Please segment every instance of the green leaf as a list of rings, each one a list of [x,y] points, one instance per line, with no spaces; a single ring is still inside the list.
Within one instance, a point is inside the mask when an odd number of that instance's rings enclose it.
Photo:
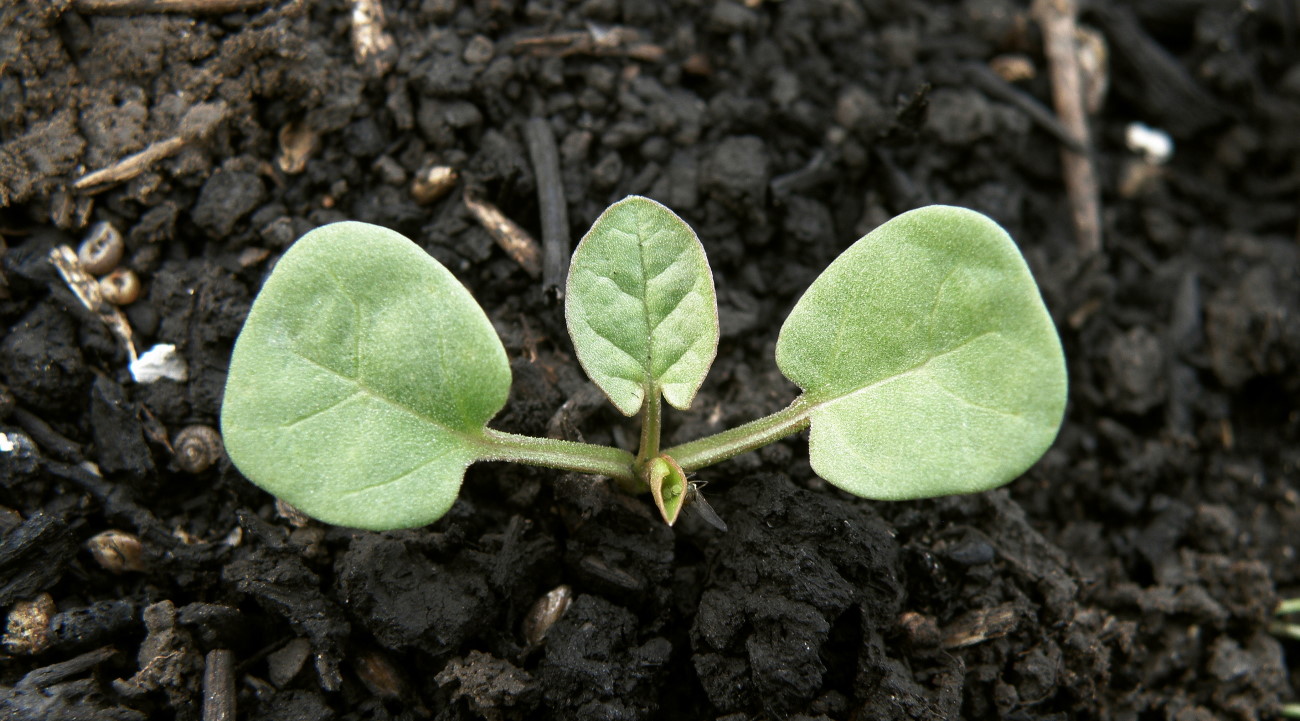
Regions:
[[[646,468],[647,484],[664,521],[670,526],[674,524],[681,510],[686,496],[687,482],[685,474],[675,460],[664,454],[650,460]]]
[[[339,525],[376,529],[419,526],[441,517],[454,502],[466,467],[478,458],[486,422],[505,405],[511,379],[504,348],[483,311],[453,275],[412,242],[394,231],[358,222],[340,222],[310,231],[283,255],[255,301],[232,355],[222,414],[223,439],[232,462],[254,483],[313,517]]]
[[[710,269],[701,243],[688,225],[663,205],[643,197],[631,196],[607,208],[575,249],[566,289],[566,320],[578,357],[588,374],[625,416],[638,413],[647,397],[661,392],[668,403],[682,410],[689,407],[715,356],[719,334],[715,293]]]
[[[1013,241],[1000,226],[979,213],[954,207],[932,206],[902,214],[868,234],[843,253],[808,289],[783,326],[776,350],[778,367],[803,389],[811,423],[810,452],[813,469],[826,480],[856,495],[879,499],[908,499],[985,490],[1009,482],[1036,461],[1056,437],[1066,402],[1066,372],[1059,338],[1028,268]]]

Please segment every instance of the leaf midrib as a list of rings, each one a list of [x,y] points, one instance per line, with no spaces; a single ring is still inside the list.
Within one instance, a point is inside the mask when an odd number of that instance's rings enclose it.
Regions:
[[[447,433],[457,437],[472,445],[483,438],[482,434],[470,434],[459,429],[453,428],[425,413],[403,404],[380,392],[360,379],[349,376],[304,354],[297,349],[291,347],[287,349],[289,353],[310,364],[356,386],[357,390],[352,393],[350,397],[355,397],[357,391],[363,392],[376,399],[382,401],[395,408],[410,414],[430,424]]]
[[[649,297],[651,280],[648,276],[648,266],[646,256],[648,242],[640,212],[636,217],[637,229],[636,233],[641,291],[642,317],[645,329],[646,349],[643,370],[644,374],[643,387],[643,404],[659,392],[658,379],[653,376],[655,349],[654,326],[651,321]]]
[[[864,393],[884,384],[906,377],[927,367],[931,362],[957,352],[981,338],[991,335],[1002,335],[1000,330],[987,330],[970,337],[951,348],[940,353],[935,354],[916,364],[895,374],[866,383],[844,393],[825,398],[819,398],[814,394],[805,391],[804,397],[808,404],[807,410],[809,414],[824,406],[829,406],[848,398]],[[960,398],[955,392],[943,387],[945,391],[954,396]]]

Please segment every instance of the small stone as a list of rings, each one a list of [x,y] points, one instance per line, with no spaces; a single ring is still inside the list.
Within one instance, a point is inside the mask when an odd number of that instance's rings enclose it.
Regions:
[[[463,51],[462,58],[466,63],[473,65],[478,65],[485,64],[493,58],[495,53],[494,44],[490,39],[483,35],[479,34],[471,38]]]
[[[50,620],[57,610],[53,601],[48,593],[42,593],[33,599],[15,603],[9,614],[2,643],[6,652],[16,655],[32,655],[40,653],[50,646],[51,640],[49,629]]]
[[[290,641],[281,648],[268,655],[267,660],[270,680],[275,685],[282,688],[291,682],[301,670],[311,653],[311,644],[306,638],[297,638]]]

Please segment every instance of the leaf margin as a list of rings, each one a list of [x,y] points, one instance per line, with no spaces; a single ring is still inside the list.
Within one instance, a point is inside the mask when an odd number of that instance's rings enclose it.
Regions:
[[[787,378],[801,387],[810,425],[809,452],[813,470],[832,484],[855,495],[881,500],[906,500],[987,490],[1006,484],[1029,468],[1051,445],[1059,431],[1068,398],[1068,377],[1059,335],[1043,301],[1040,290],[1016,244],[998,224],[982,214],[965,208],[933,205],[909,211],[891,219],[850,246],[808,287],[782,326],[776,349],[778,367]],[[820,371],[807,368],[791,372],[793,352],[799,341],[792,341],[791,324],[804,323],[813,301],[820,289],[844,272],[876,243],[886,242],[891,234],[900,233],[919,221],[924,226],[930,215],[967,224],[989,245],[1014,284],[1019,286],[1019,296],[1027,303],[1026,314],[1039,360],[1046,359],[1037,371],[1047,390],[1040,394],[1044,427],[1023,447],[1010,449],[1018,456],[993,470],[950,481],[914,483],[873,482],[845,461],[846,447],[829,439],[851,423],[833,417],[836,404],[863,389],[836,396],[807,386],[834,381],[817,378]],[[896,374],[879,381],[884,384],[897,378]],[[925,365],[942,353],[923,361]],[[936,307],[942,293],[936,293]]]
[[[629,195],[604,210],[575,248],[566,280],[565,299],[566,324],[580,364],[588,376],[620,412],[627,416],[634,415],[644,407],[649,393],[661,393],[671,406],[683,410],[688,409],[715,360],[720,336],[716,289],[706,251],[693,228],[669,208],[655,200],[640,195]],[[598,275],[594,270],[602,260],[618,268],[618,263],[598,257],[589,261],[590,256],[609,251],[611,233],[622,229],[612,227],[619,216],[629,212],[638,212],[676,232],[686,245],[684,251],[696,265],[691,292],[703,291],[708,310],[697,338],[707,339],[707,351],[693,360],[695,368],[684,380],[666,384],[661,381],[682,359],[683,355],[657,378],[645,366],[653,361],[653,348],[643,360],[600,333],[586,316],[585,304],[594,284],[582,285],[587,281],[579,280],[579,273],[590,272],[598,281],[606,280],[617,286],[617,282],[609,276]],[[629,370],[641,376],[634,379],[609,371],[607,345],[640,366]],[[663,320],[653,328],[647,327],[647,345],[654,345],[656,332]],[[643,296],[640,300],[645,323],[650,326]],[[687,353],[696,347],[694,340],[687,348]],[[705,281],[702,289],[696,287],[702,277]],[[643,281],[647,285],[655,280],[656,276]],[[644,258],[639,266],[644,277]],[[672,316],[675,308],[663,317]]]

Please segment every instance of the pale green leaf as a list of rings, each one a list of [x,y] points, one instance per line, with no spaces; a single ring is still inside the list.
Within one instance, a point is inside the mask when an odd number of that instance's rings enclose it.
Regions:
[[[719,334],[715,293],[710,269],[701,243],[688,225],[663,205],[640,196],[631,196],[609,207],[597,220],[574,252],[565,296],[567,323],[579,360],[589,376],[625,415],[637,414],[648,395],[661,392],[668,403],[682,410],[689,407],[715,356]]]
[[[453,275],[412,242],[394,231],[358,222],[340,222],[310,231],[283,255],[255,301],[232,355],[222,414],[223,439],[232,462],[254,483],[313,517],[339,525],[378,529],[424,525],[442,516],[454,502],[466,467],[479,456],[475,449],[487,421],[505,405],[511,378],[503,346],[483,311]]]
[[[674,459],[664,454],[649,460],[646,471],[647,482],[653,498],[665,522],[670,526],[674,524],[683,506],[688,486],[686,475]]]
[[[984,490],[1004,484],[1024,471],[1043,454],[1056,436],[1066,403],[1066,372],[1059,338],[1028,268],[1013,241],[996,223],[974,211],[933,205],[897,216],[851,246],[817,279],[794,308],[781,331],[776,351],[780,370],[803,389],[811,423],[810,452],[813,469],[826,480],[857,495],[880,499],[907,499]]]

